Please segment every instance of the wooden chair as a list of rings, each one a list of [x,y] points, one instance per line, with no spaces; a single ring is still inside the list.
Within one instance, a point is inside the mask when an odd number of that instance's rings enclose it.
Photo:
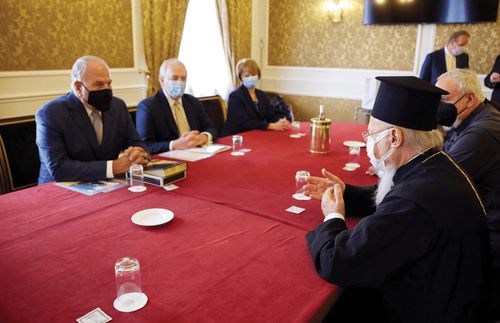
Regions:
[[[14,118],[0,121],[0,194],[2,194],[36,185],[40,166],[38,151],[35,140],[36,134],[36,127],[34,117],[28,117]]]
[[[225,121],[227,116],[227,111],[225,103],[219,95],[202,97],[198,98],[201,103],[205,109],[208,116],[212,122],[219,134]]]

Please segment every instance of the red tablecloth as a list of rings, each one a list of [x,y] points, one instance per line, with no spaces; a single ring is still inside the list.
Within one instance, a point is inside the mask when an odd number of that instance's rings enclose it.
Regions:
[[[314,229],[323,218],[317,201],[298,201],[292,198],[295,188],[295,173],[299,170],[306,170],[316,176],[321,176],[321,169],[326,168],[348,183],[358,185],[367,185],[375,183],[375,178],[364,173],[370,164],[364,147],[361,151],[361,167],[353,172],[342,170],[348,159],[348,149],[342,142],[349,140],[363,141],[361,133],[366,129],[366,125],[340,124],[332,124],[330,152],[325,155],[315,155],[308,153],[310,140],[308,123],[302,123],[301,128],[286,132],[256,131],[242,133],[245,148],[252,150],[243,156],[231,156],[229,151],[222,152],[211,158],[189,163],[188,180],[181,183],[178,193],[214,202],[293,225],[308,230]],[[303,207],[307,210],[298,216],[292,215],[284,210],[292,205]],[[218,139],[218,143],[231,145],[231,137]],[[307,133],[303,138],[289,138],[291,133]]]
[[[338,171],[347,159],[347,148],[342,145],[343,139],[359,140],[363,126],[332,125],[332,148],[329,156],[313,156],[307,153],[308,137],[293,139],[289,137],[290,132],[282,133],[254,131],[243,134],[246,147],[253,150],[242,157],[233,157],[227,151],[205,160],[189,163],[188,178],[178,183],[180,189],[169,192],[151,185],[145,193],[132,193],[124,189],[88,197],[50,184],[0,196],[0,322],[70,322],[99,306],[117,322],[309,322],[335,294],[336,287],[320,279],[315,272],[304,238],[305,233],[323,220],[318,201],[297,201],[292,199],[295,171],[303,168],[317,175],[322,166]],[[145,308],[133,313],[120,313],[111,306],[115,297],[114,262],[124,256],[136,257],[141,261],[143,289],[150,299]],[[168,208],[176,214],[174,220],[163,226],[148,228],[136,226],[129,220],[132,214],[145,208]],[[336,172],[341,176],[359,184],[373,183],[375,179],[363,174],[367,158],[362,157],[362,168],[352,173]],[[307,209],[303,214],[296,215],[283,211],[293,204]],[[228,143],[229,138],[222,138],[219,142]]]

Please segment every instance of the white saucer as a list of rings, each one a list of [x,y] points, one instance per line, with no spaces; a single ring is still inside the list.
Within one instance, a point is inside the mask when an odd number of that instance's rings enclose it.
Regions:
[[[245,153],[241,151],[237,151],[235,152],[231,152],[231,155],[234,156],[241,156],[245,155]]]
[[[126,300],[124,305],[123,302],[119,302],[117,297],[113,303],[114,308],[119,311],[122,312],[132,312],[140,309],[144,307],[148,301],[148,298],[146,294],[142,293],[130,293],[125,295],[132,295],[132,299],[128,301],[127,302]]]
[[[128,190],[132,192],[142,192],[147,190],[148,189],[144,186],[136,186],[132,187],[129,187]]]
[[[306,196],[302,193],[295,193],[297,194],[293,194],[292,197],[297,200],[310,200],[311,198],[307,196]]]
[[[174,218],[174,213],[170,210],[159,208],[154,208],[150,209],[146,209],[136,213],[131,217],[131,221],[135,224],[142,226],[155,226],[160,225],[166,223],[170,221]]]
[[[366,143],[358,141],[344,141],[343,144],[348,147],[366,147]]]

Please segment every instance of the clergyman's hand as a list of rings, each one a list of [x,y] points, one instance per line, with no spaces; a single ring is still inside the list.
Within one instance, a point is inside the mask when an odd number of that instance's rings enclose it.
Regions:
[[[324,193],[322,197],[321,208],[322,206],[322,211],[325,217],[332,213],[336,213],[340,214],[344,219],[345,215],[345,207],[343,197],[343,193],[340,184],[336,184],[332,187],[329,187]]]
[[[307,183],[304,187],[304,195],[305,195],[317,200],[321,200],[324,192],[327,188],[332,187],[336,184],[339,184],[342,194],[345,189],[345,183],[336,176],[329,172],[323,168],[322,171],[324,178],[319,177],[311,176],[307,178]]]

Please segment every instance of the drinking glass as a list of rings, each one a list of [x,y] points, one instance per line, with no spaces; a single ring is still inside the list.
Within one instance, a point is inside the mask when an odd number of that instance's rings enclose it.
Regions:
[[[307,171],[301,170],[296,172],[295,179],[295,193],[292,197],[298,200],[308,200],[311,198],[303,194],[304,190],[304,185],[308,184],[307,183],[307,179],[310,175],[311,174]]]
[[[130,257],[125,257],[118,260],[115,264],[115,274],[117,297],[113,304],[116,309],[122,312],[130,312],[135,311],[145,306],[148,300],[147,296],[142,292],[141,277],[140,265],[137,259]]]
[[[358,146],[350,146],[349,149],[349,154],[348,161],[346,164],[347,167],[352,168],[356,168],[360,167],[360,147]]]
[[[142,192],[146,190],[146,188],[144,185],[144,175],[143,166],[141,165],[131,165],[129,169],[129,183],[130,185],[128,189],[133,192]]]
[[[233,135],[232,138],[232,150],[231,155],[236,156],[240,156],[244,155],[244,152],[242,151],[243,147],[243,136],[239,135]]]

